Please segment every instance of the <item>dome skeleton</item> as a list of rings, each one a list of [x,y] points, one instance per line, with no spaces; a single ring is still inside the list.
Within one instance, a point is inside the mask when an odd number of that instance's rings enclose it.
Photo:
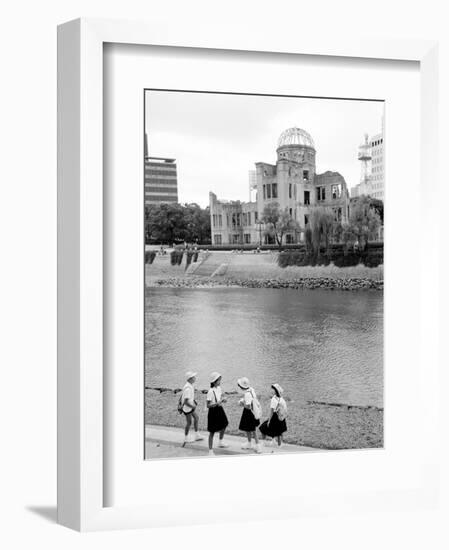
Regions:
[[[289,146],[304,146],[309,147],[315,149],[315,145],[313,140],[309,133],[302,129],[297,127],[293,127],[286,130],[280,135],[278,142],[278,149],[282,147]]]

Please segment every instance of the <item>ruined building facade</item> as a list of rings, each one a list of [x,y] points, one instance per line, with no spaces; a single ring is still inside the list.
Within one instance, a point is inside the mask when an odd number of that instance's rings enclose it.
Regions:
[[[290,217],[297,222],[297,229],[287,232],[284,243],[296,243],[304,240],[304,232],[310,222],[311,211],[318,206],[325,206],[333,213],[335,220],[344,223],[348,221],[349,213],[349,195],[346,183],[342,175],[337,172],[316,173],[316,149],[311,137],[305,130],[295,127],[283,132],[279,138],[276,151],[277,159],[275,164],[256,162],[256,202],[224,201],[218,200],[214,193],[210,193],[210,201],[212,245],[221,245],[255,244],[272,242],[261,221],[265,206],[271,202],[276,202],[281,210],[286,210]]]

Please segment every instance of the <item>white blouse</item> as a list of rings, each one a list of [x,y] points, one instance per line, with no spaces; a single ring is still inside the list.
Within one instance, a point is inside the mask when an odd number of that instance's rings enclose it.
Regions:
[[[222,396],[222,390],[220,386],[212,388],[211,387],[208,391],[207,396],[207,401],[209,401],[213,403],[219,402]]]

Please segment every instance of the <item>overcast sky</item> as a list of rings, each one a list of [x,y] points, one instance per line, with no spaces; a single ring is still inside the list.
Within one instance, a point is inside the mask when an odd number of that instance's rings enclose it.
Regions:
[[[357,147],[363,140],[364,133],[372,135],[380,132],[384,106],[382,102],[323,99],[247,96],[220,94],[146,91],[146,129],[150,156],[177,158],[179,202],[195,202],[204,207],[209,203],[208,195],[211,190],[221,199],[248,201],[248,171],[255,168],[254,163],[260,161],[275,164],[277,141],[283,130],[295,126],[305,129],[315,141],[317,174],[327,170],[338,171],[344,176],[349,188],[358,183],[360,178],[360,163],[357,159]]]

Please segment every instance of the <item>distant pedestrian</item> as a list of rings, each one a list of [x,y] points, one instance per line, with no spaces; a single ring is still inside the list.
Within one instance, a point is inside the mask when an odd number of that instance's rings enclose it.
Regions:
[[[185,429],[185,437],[183,445],[197,441],[203,440],[205,438],[199,433],[198,426],[198,415],[196,411],[197,403],[195,399],[195,390],[194,385],[197,373],[192,371],[188,371],[185,376],[186,378],[186,382],[184,386],[179,400],[178,407],[179,412],[185,415],[186,422]],[[193,419],[195,435],[193,436],[189,435],[192,422]]]
[[[239,426],[239,430],[246,432],[247,438],[247,442],[242,447],[242,449],[254,449],[256,453],[260,453],[261,450],[256,429],[260,422],[261,414],[261,407],[254,390],[250,385],[248,378],[244,377],[238,379],[237,384],[243,393],[243,396],[239,402],[243,406],[243,410]],[[253,437],[255,443],[253,448],[252,441]]]
[[[222,406],[226,401],[221,388],[221,374],[217,372],[213,372],[210,376],[210,387],[206,398],[208,413],[208,420],[207,427],[209,434],[209,455],[214,455],[213,446],[214,433],[219,432],[219,439],[218,448],[225,448],[229,446],[223,440],[226,427],[228,426],[228,420],[225,412]]]
[[[272,396],[270,404],[270,409],[269,418],[261,424],[260,429],[263,439],[269,437],[277,441],[278,447],[281,447],[282,443],[282,436],[287,430],[286,418],[287,414],[287,406],[285,400],[282,396],[283,390],[279,384],[276,383],[271,386]]]

